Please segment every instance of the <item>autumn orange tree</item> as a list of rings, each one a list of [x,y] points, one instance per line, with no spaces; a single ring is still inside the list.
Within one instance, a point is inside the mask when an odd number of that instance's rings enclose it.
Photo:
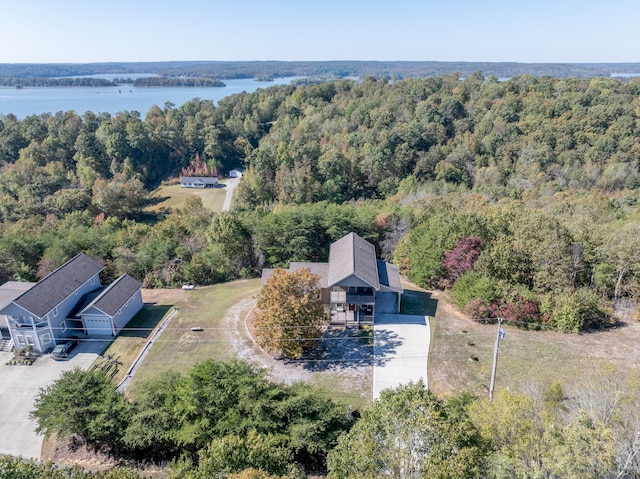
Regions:
[[[260,293],[257,305],[259,312],[254,321],[256,340],[260,346],[271,352],[281,353],[284,357],[298,359],[302,356],[303,352],[315,346],[327,325],[328,320],[320,300],[320,291],[317,285],[319,277],[311,273],[308,267],[291,272],[283,269],[275,269]]]

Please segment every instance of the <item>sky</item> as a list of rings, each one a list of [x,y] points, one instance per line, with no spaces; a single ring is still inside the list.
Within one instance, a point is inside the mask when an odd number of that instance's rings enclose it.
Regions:
[[[640,62],[640,1],[633,0],[349,0],[110,0],[102,2],[86,0],[0,0],[0,63],[70,63],[193,60],[372,60],[524,62]]]

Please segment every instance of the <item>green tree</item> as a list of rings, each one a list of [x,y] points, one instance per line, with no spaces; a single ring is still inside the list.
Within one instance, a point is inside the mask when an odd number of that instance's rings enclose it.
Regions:
[[[83,371],[77,368],[63,373],[61,377],[48,386],[41,389],[34,403],[34,409],[30,415],[37,423],[37,432],[47,435],[56,434],[65,437],[76,434],[91,444],[98,445],[119,446],[129,417],[129,403],[121,393],[116,392],[108,377],[100,370]]]
[[[478,434],[465,417],[464,408],[457,407],[454,400],[446,402],[440,400],[425,388],[422,381],[382,392],[380,399],[374,402],[373,406],[363,412],[362,416],[350,431],[339,438],[337,447],[328,455],[329,479],[350,478],[369,479],[380,478],[392,478],[396,479],[421,477],[438,478],[482,477],[483,464],[481,443]]]
[[[317,346],[319,340],[328,325],[328,318],[320,301],[320,290],[318,286],[318,277],[312,274],[307,267],[291,272],[281,269],[275,269],[265,285],[262,289],[257,303],[258,313],[255,317],[253,324],[255,328],[256,339],[259,345],[271,351],[280,353],[287,358],[300,358],[305,351]]]
[[[229,435],[214,439],[207,447],[199,452],[199,460],[197,472],[198,477],[206,478],[225,477],[230,473],[237,473],[250,468],[264,471],[270,474],[285,476],[288,471],[292,458],[292,453],[283,443],[283,439],[272,435],[260,434],[252,430],[245,436]]]

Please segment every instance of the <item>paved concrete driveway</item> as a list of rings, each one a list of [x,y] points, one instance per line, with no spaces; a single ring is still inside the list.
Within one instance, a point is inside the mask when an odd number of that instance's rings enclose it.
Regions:
[[[72,352],[72,356],[64,361],[55,361],[47,354],[37,359],[32,366],[18,365],[10,366],[5,363],[13,357],[12,353],[0,352],[0,454],[4,454],[39,459],[41,452],[43,437],[35,433],[35,423],[29,419],[29,414],[32,409],[35,398],[42,387],[50,384],[61,375],[63,371],[75,368],[87,369],[105,349],[109,342],[105,341],[88,341],[82,343]]]
[[[430,342],[430,330],[428,318],[423,316],[417,316],[393,314],[380,314],[375,316],[374,327],[374,359],[373,382],[373,399],[378,399],[382,390],[422,379],[427,386],[427,360]]]

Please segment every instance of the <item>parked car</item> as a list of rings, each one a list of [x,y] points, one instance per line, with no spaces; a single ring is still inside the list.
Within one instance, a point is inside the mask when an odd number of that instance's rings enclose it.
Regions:
[[[195,285],[191,284],[186,284],[182,286],[182,290],[191,290],[195,289]]]
[[[57,345],[54,348],[51,353],[51,357],[56,360],[60,360],[66,358],[69,354],[75,347],[78,343],[78,341],[74,339]]]

